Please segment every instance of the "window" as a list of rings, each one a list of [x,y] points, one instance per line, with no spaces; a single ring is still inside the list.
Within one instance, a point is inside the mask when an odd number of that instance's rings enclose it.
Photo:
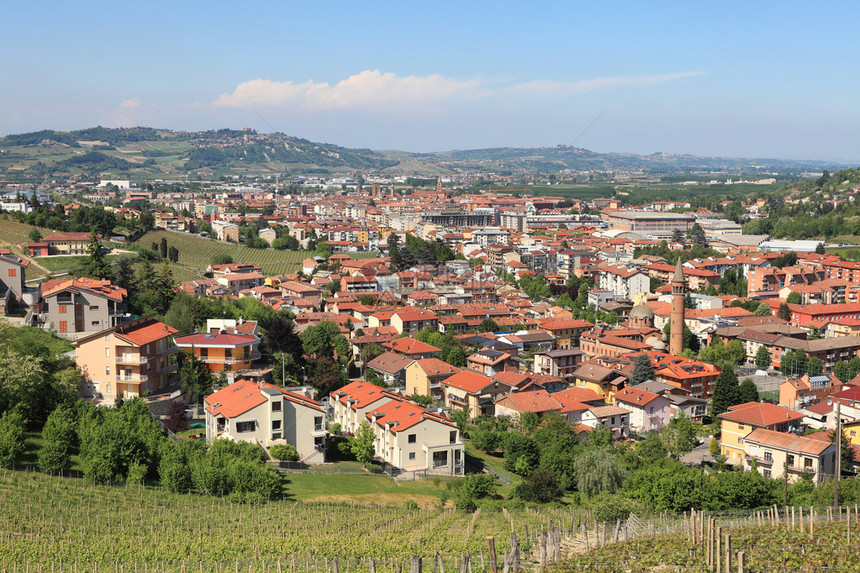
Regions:
[[[255,430],[256,425],[256,421],[245,421],[241,422],[236,422],[236,428],[237,432],[251,432]]]
[[[764,455],[764,460],[768,462],[772,462],[773,460],[772,452],[767,450],[765,450]]]
[[[763,472],[764,477],[769,478],[771,478],[771,470],[769,469],[764,469]]]
[[[105,357],[110,357],[110,349],[109,347],[105,347]]]
[[[447,455],[448,451],[437,451],[433,453],[433,467],[437,467],[444,466],[448,465]]]
[[[408,443],[416,443],[417,439],[417,435],[413,433],[408,435]]]
[[[455,444],[457,440],[457,432],[458,431],[454,430],[449,432],[449,444]]]
[[[795,456],[792,454],[787,454],[787,460],[786,462],[787,466],[794,466],[795,464]]]
[[[318,416],[314,418],[314,430],[317,431],[322,431],[323,429],[323,417],[319,416]]]
[[[744,430],[745,428],[744,424],[740,423],[738,425],[738,429],[740,430]]]
[[[8,271],[8,275],[9,277],[13,277],[17,275],[16,274],[17,269],[13,268],[9,268]]]
[[[110,371],[110,366],[106,366],[105,369],[105,374],[109,376],[111,372]]]
[[[655,407],[651,406],[649,408],[649,414],[652,415],[654,414],[654,408]]]
[[[272,423],[272,430],[280,430],[281,428],[281,420],[273,420]]]
[[[67,305],[59,305],[59,313],[63,313],[63,314],[67,312]]]
[[[411,460],[415,460],[416,458],[416,453],[414,452],[410,452],[408,455],[408,459]]]
[[[281,401],[275,401],[273,402],[272,403],[272,411],[281,411],[282,407],[282,405]]]
[[[90,306],[89,309],[91,311],[98,311],[99,309],[100,308],[96,305],[92,306]]]

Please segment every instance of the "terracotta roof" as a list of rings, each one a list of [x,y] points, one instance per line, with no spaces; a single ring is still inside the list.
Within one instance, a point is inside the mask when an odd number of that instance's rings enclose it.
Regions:
[[[644,390],[638,389],[631,387],[626,387],[615,393],[613,397],[616,402],[621,402],[638,406],[644,406],[660,396],[657,394]]]
[[[415,361],[415,362],[427,376],[453,375],[462,369],[451,365],[437,358],[423,358]]]
[[[90,239],[90,232],[58,232],[42,239],[42,242],[57,241],[83,241],[88,242]]]
[[[126,329],[121,325],[116,329],[115,334],[119,337],[138,346],[142,346],[158,340],[165,337],[175,334],[178,330],[160,322],[155,321],[150,323]]]
[[[836,446],[829,439],[824,431],[820,433],[825,436],[826,440],[800,436],[788,433],[774,431],[762,428],[757,428],[744,438],[744,442],[748,443],[752,442],[764,446],[791,452],[796,452],[809,455],[819,456],[828,449]]]
[[[261,390],[267,389],[275,390],[283,394],[285,398],[292,402],[301,404],[321,412],[323,411],[319,404],[301,395],[267,383],[262,384],[242,379],[204,398],[207,411],[217,416],[223,416],[228,419],[241,414],[267,401]]]
[[[339,389],[332,394],[337,400],[345,404],[354,401],[350,406],[354,409],[364,408],[380,399],[391,399],[394,395],[386,391],[382,387],[363,381],[355,381]]]
[[[391,351],[387,351],[367,363],[367,367],[389,374],[396,374],[404,369],[413,362],[413,359]]]
[[[48,280],[42,284],[42,298],[47,297],[67,289],[80,290],[85,290],[121,302],[127,295],[126,289],[115,286],[108,280],[97,280],[83,277],[69,280],[57,279]]]
[[[497,405],[503,406],[507,408],[521,413],[526,412],[540,413],[552,411],[560,411],[562,407],[549,393],[544,390],[540,389],[538,390],[512,393],[497,402]]]
[[[761,427],[773,426],[785,422],[789,422],[799,420],[805,416],[801,413],[797,412],[769,403],[749,402],[731,407],[729,411],[719,414],[720,418]]]
[[[260,341],[256,336],[248,334],[233,334],[211,333],[197,333],[178,337],[174,339],[177,346],[215,346],[219,347],[230,346],[228,347],[243,346]]]
[[[616,406],[601,406],[589,408],[589,411],[595,416],[599,418],[604,418],[608,416],[626,415],[631,413],[627,410]]]
[[[445,380],[443,384],[463,390],[469,393],[477,393],[493,383],[492,379],[477,372],[469,370],[462,370]]]
[[[439,348],[410,337],[398,338],[389,342],[384,343],[383,346],[395,352],[407,355],[414,354],[424,354],[442,352]]]
[[[371,420],[375,417],[377,425],[383,428],[387,427],[394,434],[408,429],[423,421],[432,421],[452,427],[456,427],[451,420],[441,415],[428,411],[417,405],[401,399],[393,399],[367,414],[367,418]]]

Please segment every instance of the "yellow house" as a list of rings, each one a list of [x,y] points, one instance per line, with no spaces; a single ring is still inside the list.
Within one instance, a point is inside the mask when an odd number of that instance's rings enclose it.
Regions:
[[[556,338],[555,348],[565,349],[578,346],[579,335],[583,332],[591,329],[595,326],[588,321],[582,320],[552,318],[539,322],[539,327],[545,330],[551,334]]]
[[[615,393],[624,388],[628,380],[626,376],[610,368],[594,364],[583,364],[573,372],[576,387],[585,388],[591,390],[604,399],[611,399]]]
[[[728,411],[718,415],[721,420],[721,427],[720,450],[730,464],[743,465],[746,449],[743,440],[756,429],[761,428],[778,432],[786,432],[791,428],[795,428],[805,415],[773,404],[753,402],[732,406]]]
[[[844,422],[843,427],[844,431],[847,436],[849,441],[852,445],[856,445],[860,446],[860,419],[852,422]]]
[[[411,396],[416,395],[431,396],[437,399],[442,399],[441,382],[460,371],[461,369],[451,365],[437,358],[422,358],[412,362],[406,369],[406,393]]]
[[[484,416],[495,416],[495,402],[510,392],[511,386],[470,370],[463,370],[440,382],[445,405],[451,410],[458,409],[466,410],[470,418],[474,419]]]
[[[141,396],[148,391],[156,392],[169,386],[171,374],[176,371],[178,365],[170,360],[170,356],[176,353],[176,348],[171,339],[177,330],[146,316],[76,340],[76,363],[81,370],[90,393],[95,396],[100,396],[109,401],[121,397]]]

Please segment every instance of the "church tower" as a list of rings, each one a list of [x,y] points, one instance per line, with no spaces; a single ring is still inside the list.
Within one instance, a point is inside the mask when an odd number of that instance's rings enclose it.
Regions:
[[[681,261],[679,257],[675,271],[670,283],[673,299],[671,304],[670,325],[670,336],[669,353],[673,355],[679,355],[683,349],[683,344],[685,317],[685,306],[686,284],[683,274]]]

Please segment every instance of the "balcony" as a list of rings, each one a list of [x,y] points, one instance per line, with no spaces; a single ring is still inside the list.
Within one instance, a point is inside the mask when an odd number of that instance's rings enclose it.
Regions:
[[[148,375],[133,375],[117,374],[115,378],[116,382],[124,382],[139,383],[148,381]]]
[[[256,351],[239,357],[226,357],[210,356],[200,357],[201,361],[208,364],[218,364],[233,365],[245,363],[259,359],[262,355]]]
[[[170,373],[178,370],[178,364],[176,363],[172,363],[164,367],[157,370],[158,373]]]
[[[118,364],[146,364],[148,361],[148,357],[146,356],[128,354],[126,355],[121,355],[116,357],[115,362]]]

